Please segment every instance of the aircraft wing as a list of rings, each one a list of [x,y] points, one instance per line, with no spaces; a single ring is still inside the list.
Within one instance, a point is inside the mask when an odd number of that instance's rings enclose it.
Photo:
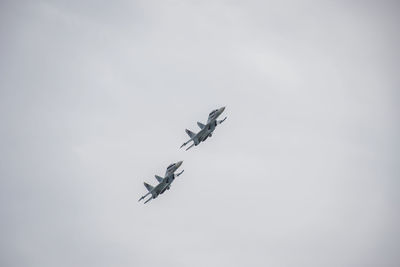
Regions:
[[[157,175],[155,175],[155,177],[160,184],[162,182],[164,178],[161,177]]]

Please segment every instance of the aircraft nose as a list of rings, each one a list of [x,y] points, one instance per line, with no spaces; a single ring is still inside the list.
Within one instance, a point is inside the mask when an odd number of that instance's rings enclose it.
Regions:
[[[176,166],[177,164],[177,168],[178,168],[182,165],[183,161],[178,161],[180,162],[177,162]]]
[[[220,110],[221,114],[225,109],[225,107],[221,107]]]

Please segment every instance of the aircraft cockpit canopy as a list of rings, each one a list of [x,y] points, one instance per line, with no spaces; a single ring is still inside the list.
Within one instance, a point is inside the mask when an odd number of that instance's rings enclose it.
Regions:
[[[213,116],[217,110],[213,110],[209,115],[209,116]]]
[[[175,164],[170,164],[167,168],[167,169],[171,169]]]

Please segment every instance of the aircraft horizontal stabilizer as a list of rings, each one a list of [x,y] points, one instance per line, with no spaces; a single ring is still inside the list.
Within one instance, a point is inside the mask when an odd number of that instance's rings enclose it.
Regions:
[[[194,135],[195,137],[195,133],[194,133],[187,129],[185,129],[186,132],[189,136],[191,139]]]
[[[149,192],[151,192],[154,188],[154,187],[150,185],[145,182],[144,181],[144,185]]]

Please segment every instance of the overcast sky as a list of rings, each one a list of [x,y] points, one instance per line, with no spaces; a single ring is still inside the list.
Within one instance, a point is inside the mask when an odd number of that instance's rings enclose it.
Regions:
[[[228,266],[331,267],[400,266],[400,154],[400,101],[399,4],[394,1],[270,1],[0,1],[0,265],[6,267],[49,267],[154,266],[177,267]],[[196,121],[205,122],[210,111],[225,105],[227,119],[206,142],[186,152],[178,148],[188,138],[183,129],[198,131]],[[146,205],[136,202],[146,191],[142,182],[157,184],[153,174],[164,175],[167,165],[183,159],[184,174],[176,179],[169,191]]]

